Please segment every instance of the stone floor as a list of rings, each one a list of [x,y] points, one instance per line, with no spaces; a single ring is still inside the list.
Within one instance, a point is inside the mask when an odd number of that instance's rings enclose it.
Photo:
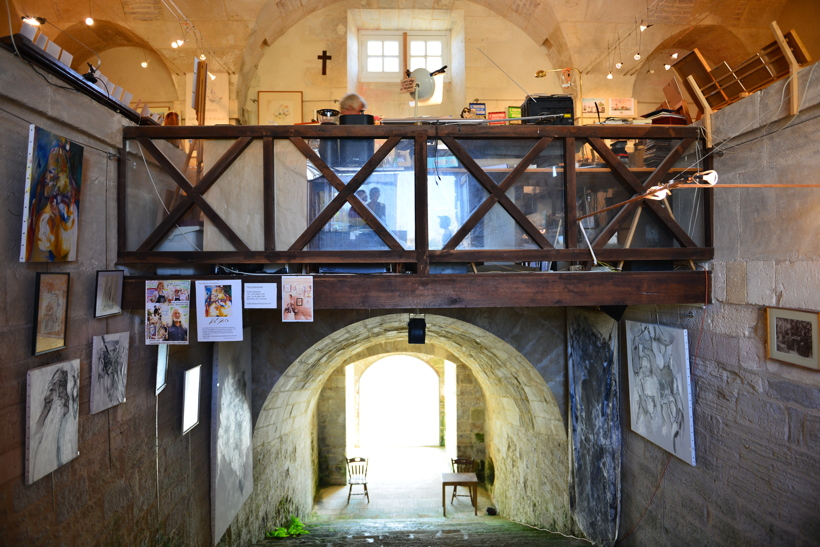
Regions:
[[[355,495],[347,502],[348,486],[336,486],[322,489],[317,497],[311,517],[303,522],[311,534],[292,538],[271,538],[258,545],[278,545],[284,547],[318,545],[329,547],[353,545],[394,546],[499,546],[534,547],[544,545],[559,547],[589,546],[588,541],[537,530],[487,513],[486,509],[494,504],[484,488],[479,488],[477,517],[465,490],[458,490],[466,495],[451,502],[452,489],[448,487],[446,493],[447,515],[442,514],[441,473],[451,471],[449,457],[442,448],[404,447],[400,448],[373,448],[350,454],[369,458],[368,487],[370,502],[363,496]],[[354,492],[362,492],[361,487],[354,487]]]

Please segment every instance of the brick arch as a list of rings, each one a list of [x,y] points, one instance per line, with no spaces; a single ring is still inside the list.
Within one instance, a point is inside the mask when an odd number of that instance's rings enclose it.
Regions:
[[[308,515],[311,510],[317,474],[316,423],[316,405],[323,385],[336,368],[353,360],[392,352],[435,354],[468,366],[483,390],[487,405],[487,450],[495,465],[494,497],[501,515],[534,524],[568,532],[570,525],[568,487],[567,436],[556,399],[534,367],[510,345],[487,331],[462,321],[437,315],[427,315],[427,345],[411,346],[407,344],[407,314],[394,314],[365,320],[333,332],[312,346],[291,364],[270,392],[260,412],[254,432],[254,491],[237,518],[239,526],[252,537],[270,521],[289,514]]]

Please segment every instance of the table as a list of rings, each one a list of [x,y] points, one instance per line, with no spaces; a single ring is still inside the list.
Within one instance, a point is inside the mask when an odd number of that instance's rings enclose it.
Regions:
[[[446,495],[445,491],[447,486],[467,486],[470,490],[471,501],[474,507],[475,514],[477,517],[477,495],[478,481],[476,473],[442,473],[442,503],[445,517],[446,515]]]

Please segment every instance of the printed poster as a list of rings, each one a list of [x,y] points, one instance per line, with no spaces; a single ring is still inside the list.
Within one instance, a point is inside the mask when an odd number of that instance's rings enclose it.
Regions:
[[[170,344],[181,345],[189,344],[190,291],[190,281],[153,280],[146,282],[146,345]]]
[[[242,304],[242,282],[238,280],[205,280],[196,282],[197,314],[197,320],[198,342],[243,341]]]
[[[296,277],[282,276],[282,298],[283,314],[282,318],[283,322],[313,322],[313,280],[312,276],[300,276]]]

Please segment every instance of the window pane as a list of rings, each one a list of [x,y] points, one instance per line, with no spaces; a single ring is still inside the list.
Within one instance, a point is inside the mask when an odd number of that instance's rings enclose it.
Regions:
[[[426,52],[428,56],[442,56],[442,45],[440,41],[428,41],[427,44],[427,52]]]
[[[399,68],[399,61],[398,57],[384,57],[384,72],[398,73],[400,69]]]
[[[421,56],[425,55],[425,41],[416,41],[414,40],[410,42],[410,54],[416,56]]]
[[[411,57],[410,62],[410,70],[412,71],[418,68],[426,68],[426,59],[423,57]]]
[[[399,41],[384,41],[384,55],[389,56],[399,56]]]
[[[383,72],[383,63],[381,57],[372,57],[367,59],[367,68],[368,72]]]
[[[442,57],[428,57],[426,66],[428,70],[432,72],[439,69],[443,66],[443,62]]]
[[[367,43],[367,55],[382,55],[382,42],[380,41],[369,40]]]

